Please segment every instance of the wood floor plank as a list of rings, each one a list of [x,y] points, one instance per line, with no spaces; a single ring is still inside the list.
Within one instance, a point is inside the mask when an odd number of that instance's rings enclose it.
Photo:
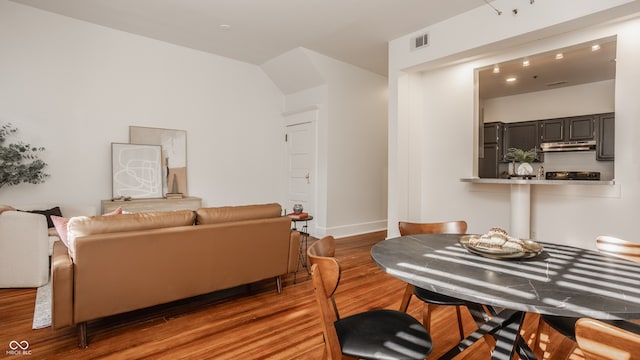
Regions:
[[[219,293],[209,294],[93,321],[88,323],[89,347],[83,350],[77,347],[77,335],[74,328],[55,330],[51,328],[31,330],[36,289],[0,289],[0,358],[4,357],[10,341],[28,340],[32,352],[28,359],[258,359],[320,359],[323,351],[323,339],[310,279],[305,270],[300,269],[294,285],[293,276],[283,278],[284,288],[280,295],[275,290],[275,281],[271,279]],[[403,282],[385,273],[374,264],[370,257],[371,246],[385,238],[385,231],[337,239],[336,255],[343,270],[340,286],[336,293],[336,301],[342,316],[377,308],[398,309],[405,286]],[[430,359],[436,358],[457,342],[457,328],[453,319],[455,312],[453,308],[442,307],[436,310],[432,331],[435,347]],[[566,353],[570,359],[582,359],[579,351],[572,351],[572,342],[555,333],[545,340],[544,347],[554,354]],[[466,359],[488,359],[489,353],[487,345],[480,343],[475,352],[459,357]],[[412,299],[408,313],[421,320],[422,304],[418,299]],[[535,331],[537,317],[528,317],[525,328],[527,338]],[[475,325],[468,313],[464,313],[465,329],[469,334]]]

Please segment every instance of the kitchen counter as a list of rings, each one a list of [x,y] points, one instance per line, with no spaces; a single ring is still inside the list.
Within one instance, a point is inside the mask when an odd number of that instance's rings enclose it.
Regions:
[[[541,180],[533,179],[529,180],[521,179],[473,178],[463,178],[459,181],[478,184],[495,184],[500,185],[502,184],[510,186],[510,228],[509,232],[514,236],[523,239],[530,239],[531,185],[576,185],[580,186],[589,185],[605,185],[614,186],[615,180],[607,181],[583,180]]]
[[[615,180],[602,180],[598,181],[594,180],[541,180],[533,179],[529,180],[521,179],[509,179],[487,178],[463,178],[459,181],[464,182],[487,184],[504,184],[508,185],[515,184],[544,185],[615,185]]]

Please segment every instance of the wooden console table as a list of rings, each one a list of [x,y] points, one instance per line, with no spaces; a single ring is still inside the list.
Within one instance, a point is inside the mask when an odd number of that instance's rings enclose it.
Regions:
[[[196,210],[201,207],[201,198],[195,197],[186,197],[179,199],[167,199],[163,198],[153,199],[135,199],[127,201],[123,201],[101,200],[101,215],[112,211],[119,207],[124,211],[135,213],[141,212],[162,211],[187,210]]]

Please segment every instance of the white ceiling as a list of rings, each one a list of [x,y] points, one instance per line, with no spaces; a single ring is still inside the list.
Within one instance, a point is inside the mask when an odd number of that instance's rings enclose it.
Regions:
[[[258,65],[298,47],[303,47],[382,75],[387,75],[389,41],[483,5],[489,13],[496,11],[483,0],[232,0],[10,0],[15,2],[85,21]],[[480,72],[480,97],[491,98],[609,79],[615,77],[615,39],[607,39],[609,43],[603,45],[603,51],[592,53],[588,49],[591,44],[564,49],[565,59],[561,62],[551,60],[555,54],[530,55],[531,67],[523,68],[519,59],[501,64],[502,72],[498,75],[492,74],[490,70]],[[516,75],[519,79],[517,83],[507,85],[503,79],[509,75]],[[221,29],[220,25],[229,25],[230,29]]]
[[[81,20],[259,65],[294,48],[303,47],[383,75],[387,75],[388,53],[388,41],[480,6],[486,6],[488,11],[494,11],[481,0],[231,0],[11,0],[16,2]],[[231,29],[223,30],[219,25],[229,25]]]
[[[557,88],[615,79],[616,69],[616,36],[607,38],[599,39],[539,54],[532,54],[524,58],[519,58],[496,64],[500,68],[500,73],[494,73],[492,66],[479,70],[479,97],[486,99],[514,95],[531,92],[549,90]],[[592,44],[601,46],[598,50],[592,51]],[[517,81],[511,82],[505,81],[510,77],[515,77]],[[563,53],[563,59],[555,59],[558,53]],[[522,64],[525,59],[529,61],[530,65],[526,67]]]

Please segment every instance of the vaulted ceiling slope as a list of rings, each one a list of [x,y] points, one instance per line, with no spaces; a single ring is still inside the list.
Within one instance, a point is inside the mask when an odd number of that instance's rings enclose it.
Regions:
[[[388,64],[388,41],[480,6],[487,6],[483,0],[311,0],[112,0],[10,0],[16,2],[81,20],[163,41],[259,65],[279,55],[298,47],[303,47],[374,72],[386,76]],[[493,11],[488,5],[486,11]]]

